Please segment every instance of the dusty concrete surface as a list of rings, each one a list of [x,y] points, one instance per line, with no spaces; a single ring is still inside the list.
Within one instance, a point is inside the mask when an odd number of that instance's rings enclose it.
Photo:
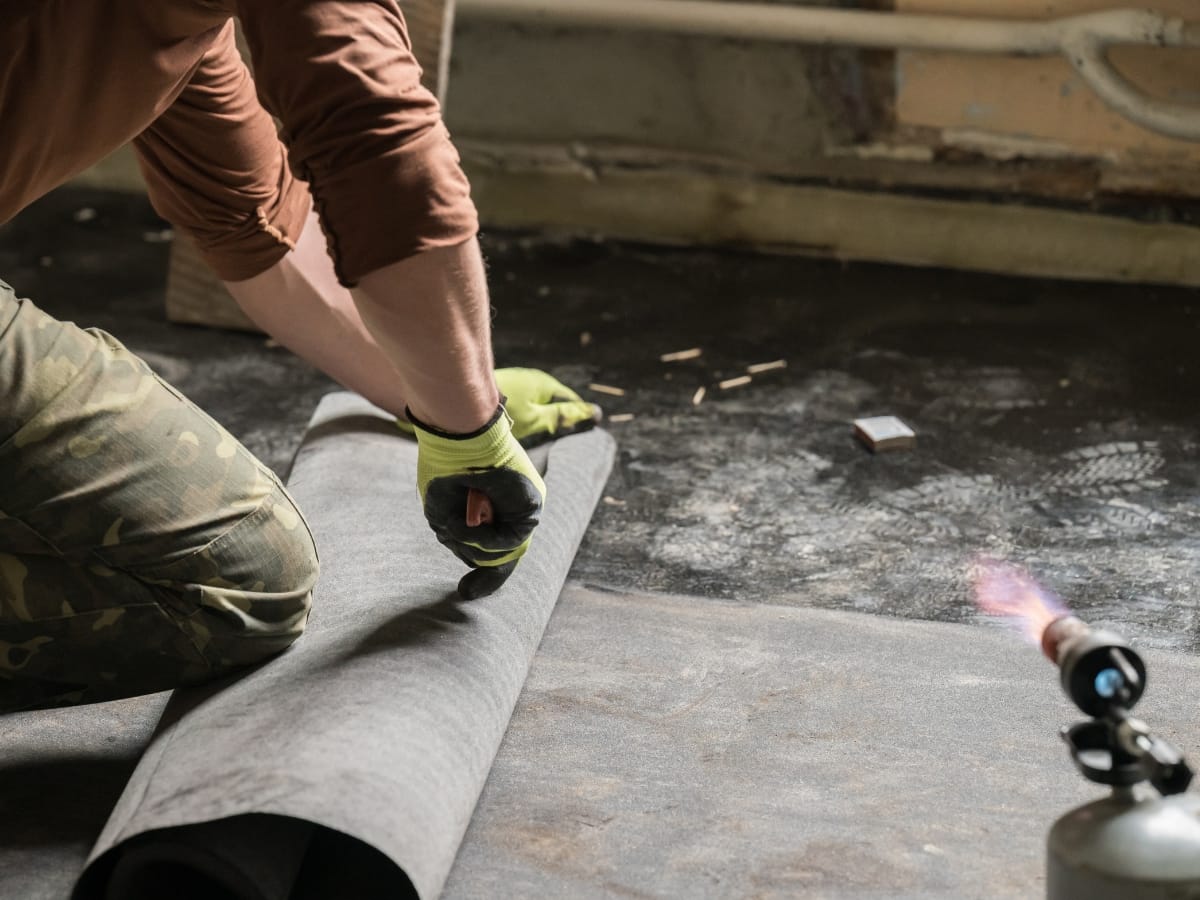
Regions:
[[[500,236],[488,238],[498,363],[545,367],[581,389],[593,381],[625,388],[623,399],[585,392],[612,414],[633,413],[636,419],[611,426],[621,445],[620,463],[574,568],[575,577],[598,585],[780,604],[810,605],[947,621],[975,621],[965,579],[970,557],[983,550],[1027,562],[1074,605],[1153,647],[1200,648],[1200,459],[1199,303],[1193,291],[1036,281],[777,258],[601,245],[540,246]],[[160,312],[167,245],[144,240],[163,226],[142,201],[115,194],[69,191],[51,196],[0,231],[0,276],[56,314],[113,330],[280,471],[285,469],[317,398],[331,382],[255,336],[165,325]],[[850,437],[854,417],[898,414],[919,433],[916,451],[872,457]],[[781,358],[789,365],[729,392],[714,386],[752,364]],[[661,364],[659,354],[697,346],[705,352],[695,361]],[[88,205],[97,218],[78,224],[72,214]],[[708,394],[697,408],[691,400],[700,385]]]
[[[1199,370],[1193,349],[1200,334],[1200,308],[1191,292],[1033,281],[735,256],[575,246],[561,250],[511,248],[493,258],[500,310],[497,329],[502,360],[534,359],[576,384],[599,382],[627,389],[620,401],[593,394],[611,412],[635,413],[634,421],[613,428],[622,446],[621,465],[609,491],[620,504],[602,508],[576,564],[576,576],[603,585],[956,621],[976,619],[967,595],[967,562],[981,550],[1027,562],[1078,607],[1153,646],[1197,647],[1200,498]],[[872,457],[852,440],[850,421],[873,414],[898,414],[919,433],[915,452]],[[752,364],[778,358],[789,364],[743,388],[720,392],[713,385]],[[699,360],[663,365],[659,354],[695,346],[705,349]],[[701,384],[708,392],[699,408],[690,401]]]
[[[1030,897],[1040,891],[1040,839],[1056,814],[1095,793],[1073,773],[1053,729],[1073,718],[1045,662],[973,611],[965,575],[980,550],[1024,561],[1091,618],[1116,626],[1152,652],[1145,716],[1194,757],[1200,748],[1195,713],[1200,501],[1200,367],[1195,357],[1200,315],[1194,293],[604,245],[549,246],[489,235],[499,363],[543,366],[605,405],[621,447],[618,466],[573,569],[575,584],[554,619],[450,884],[449,896],[632,896]],[[317,399],[333,385],[260,337],[165,325],[161,310],[167,247],[145,202],[114,194],[69,190],[49,197],[0,232],[0,276],[59,316],[112,330],[282,472]],[[851,419],[870,414],[898,414],[919,433],[916,450],[873,457],[851,438]],[[727,392],[715,384],[775,358],[788,364]],[[46,752],[87,773],[87,748],[60,747],[47,735]],[[95,795],[113,794],[127,767],[99,771]],[[663,364],[660,353],[701,346],[699,359]],[[81,853],[94,816],[71,819]],[[621,399],[586,391],[589,382],[624,387]],[[20,799],[20,760],[3,779]]]
[[[944,623],[918,623],[838,612],[568,588],[550,624],[447,886],[446,900],[486,897],[655,898],[844,898],[986,900],[1044,896],[1044,835],[1057,816],[1106,792],[1077,776],[1055,729],[1080,718],[1059,691],[1050,664],[1006,634]],[[1147,658],[1154,685],[1138,708],[1170,741],[1195,744],[1200,722],[1194,699],[1200,664],[1194,656],[1156,651]]]

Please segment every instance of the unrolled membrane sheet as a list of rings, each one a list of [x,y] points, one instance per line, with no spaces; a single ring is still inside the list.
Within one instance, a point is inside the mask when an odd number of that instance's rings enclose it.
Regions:
[[[416,449],[383,414],[352,394],[333,394],[320,403],[294,467],[289,486],[309,519],[321,554],[322,576],[307,632],[291,650],[249,674],[209,688],[177,692],[101,835],[75,892],[78,898],[305,898],[438,896],[515,705],[533,655],[613,462],[614,442],[598,430],[552,444],[546,464],[548,499],[532,548],[502,591],[481,601],[460,601],[454,589],[464,567],[438,544],[425,524],[415,489]]]

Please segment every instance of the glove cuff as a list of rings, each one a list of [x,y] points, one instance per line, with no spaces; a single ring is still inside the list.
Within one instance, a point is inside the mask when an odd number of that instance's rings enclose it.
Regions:
[[[480,437],[490,430],[505,413],[504,404],[502,396],[501,402],[493,416],[482,426],[478,429],[469,433],[458,433],[446,432],[423,422],[414,415],[409,407],[405,406],[405,415],[408,421],[418,430],[442,439],[460,441],[470,440]]]
[[[503,452],[512,440],[510,420],[501,404],[491,419],[481,428],[466,434],[456,434],[445,432],[421,422],[406,408],[406,415],[413,427],[419,444],[429,459],[435,459],[462,464],[478,459],[492,462],[498,457],[507,456]]]

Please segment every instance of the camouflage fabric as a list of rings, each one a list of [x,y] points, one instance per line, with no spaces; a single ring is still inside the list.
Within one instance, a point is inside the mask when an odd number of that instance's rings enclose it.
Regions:
[[[110,699],[202,681],[264,659],[287,647],[304,629],[318,568],[315,549],[305,520],[275,476],[219,425],[168,385],[110,335],[54,320],[0,281],[0,711]]]

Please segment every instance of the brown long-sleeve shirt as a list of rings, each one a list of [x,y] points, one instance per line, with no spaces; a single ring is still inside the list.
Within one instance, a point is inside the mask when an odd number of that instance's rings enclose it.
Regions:
[[[423,87],[396,0],[0,0],[0,222],[133,138],[155,209],[189,235],[222,279],[237,281],[259,274],[280,259],[299,234],[314,198],[340,279],[350,285],[369,272],[429,248],[456,245],[476,234],[478,223],[465,178],[432,94]],[[239,17],[256,69],[252,81],[234,43],[233,16]],[[270,114],[282,122],[279,136]]]

